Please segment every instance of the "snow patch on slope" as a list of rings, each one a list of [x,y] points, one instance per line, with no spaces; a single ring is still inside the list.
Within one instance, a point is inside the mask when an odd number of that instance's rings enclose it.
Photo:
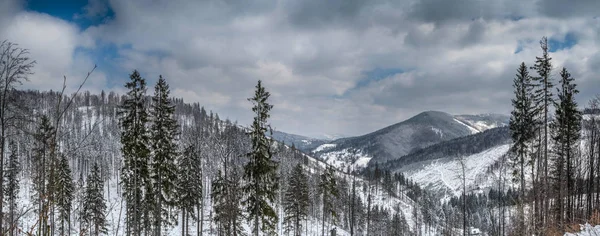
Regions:
[[[323,144],[319,146],[312,151],[314,152],[319,152],[329,149],[336,147],[336,144]]]
[[[477,129],[476,129],[469,125],[455,118],[454,117],[454,121],[458,122],[458,123],[463,125],[467,127],[471,132],[473,134],[475,134],[481,132]]]
[[[370,161],[372,157],[367,155],[360,150],[347,148],[339,151],[334,151],[326,153],[321,156],[322,160],[327,163],[342,171],[349,171],[358,170],[363,168],[367,166],[368,162]]]
[[[462,192],[462,177],[461,158],[454,158],[450,160],[444,159],[436,160],[423,164],[421,168],[417,168],[405,172],[406,176],[412,179],[423,187],[435,190],[441,190],[452,196],[459,196]],[[509,150],[510,145],[501,145],[476,154],[463,157],[466,170],[466,184],[468,190],[473,190],[482,189],[488,187],[487,181],[481,181],[482,175],[485,175],[487,168],[493,164]]]

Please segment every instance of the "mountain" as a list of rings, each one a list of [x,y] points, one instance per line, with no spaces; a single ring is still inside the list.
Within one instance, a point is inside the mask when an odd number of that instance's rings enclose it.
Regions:
[[[400,158],[414,150],[424,148],[434,144],[481,132],[493,127],[505,126],[508,120],[506,116],[490,114],[482,115],[465,115],[455,116],[439,111],[425,111],[407,120],[361,136],[338,139],[315,148],[312,153],[324,160],[341,168],[357,168],[366,166],[367,164],[382,163]]]
[[[444,194],[449,193],[450,196],[457,196],[457,194],[462,192],[461,185],[461,161],[465,164],[468,189],[475,189],[480,190],[490,188],[493,175],[491,173],[496,163],[507,153],[511,141],[510,132],[508,127],[498,127],[479,133],[462,137],[432,145],[426,148],[416,150],[402,157],[395,160],[389,161],[378,166],[383,169],[389,170],[395,173],[402,173],[407,177],[412,179],[422,187],[435,192]]]
[[[284,143],[290,146],[294,145],[298,150],[305,152],[309,152],[319,146],[329,141],[298,135],[287,133],[281,131],[273,130],[271,137],[276,140]]]

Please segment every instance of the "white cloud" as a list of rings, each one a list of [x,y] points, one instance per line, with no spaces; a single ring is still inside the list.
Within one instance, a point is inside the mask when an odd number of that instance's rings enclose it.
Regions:
[[[579,43],[572,48],[553,53],[555,67],[566,65],[581,84],[581,100],[589,98],[600,84],[593,76],[600,71],[594,65],[600,62],[600,20],[585,15],[556,18],[533,2],[509,1],[486,5],[479,1],[443,1],[438,4],[419,4],[413,1],[345,1],[339,2],[276,0],[248,1],[193,1],[181,0],[149,3],[142,0],[121,1],[111,0],[109,4],[115,14],[112,20],[80,31],[71,23],[35,13],[19,13],[17,22],[11,25],[15,40],[37,53],[40,73],[38,78],[61,78],[65,70],[70,75],[83,73],[81,69],[93,65],[89,55],[77,53],[76,47],[91,48],[112,42],[118,46],[118,56],[112,63],[125,71],[137,69],[153,84],[161,73],[169,81],[174,95],[192,102],[198,102],[226,117],[248,124],[251,118],[250,105],[246,98],[250,96],[257,80],[263,80],[266,87],[273,95],[273,125],[280,130],[307,135],[320,135],[325,133],[362,134],[405,119],[424,110],[441,110],[452,113],[507,113],[510,109],[512,78],[519,63],[524,60],[530,66],[540,51],[538,41],[543,36],[560,39],[568,33],[575,34]],[[358,81],[365,81],[365,73],[376,68],[398,68],[408,72],[393,75],[357,87]],[[107,75],[100,72],[91,87],[100,88],[107,83],[121,84],[128,80],[125,76],[106,81]],[[48,89],[57,82],[38,82],[33,87]],[[461,10],[451,14],[434,14],[454,6]],[[42,34],[52,35],[48,40],[33,36]],[[526,17],[517,21],[509,19],[520,16]],[[517,47],[523,49],[515,55]]]

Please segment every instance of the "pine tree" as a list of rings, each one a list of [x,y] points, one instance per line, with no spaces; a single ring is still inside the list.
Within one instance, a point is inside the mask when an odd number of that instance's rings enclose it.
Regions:
[[[555,103],[555,119],[551,126],[553,135],[555,159],[553,162],[553,168],[554,190],[559,194],[555,198],[560,200],[556,201],[555,208],[556,220],[562,228],[564,223],[570,223],[574,221],[574,216],[575,202],[571,193],[575,191],[574,184],[575,172],[574,165],[574,161],[579,142],[581,129],[581,113],[578,109],[574,96],[579,92],[576,88],[576,84],[573,83],[574,80],[564,67],[560,73],[561,78],[560,83],[561,87],[557,89],[558,93],[558,102]],[[563,200],[566,197],[566,207]],[[564,215],[567,219],[562,219]]]
[[[150,155],[149,144],[149,136],[146,127],[148,116],[145,104],[146,82],[136,70],[130,76],[131,81],[124,86],[129,89],[126,98],[121,106],[122,111],[122,116],[120,120],[121,130],[121,139],[123,158],[123,164],[121,172],[121,182],[123,186],[123,196],[126,202],[126,235],[140,235],[142,230],[149,231],[149,211],[150,213],[152,187],[150,183],[149,168],[149,159]]]
[[[91,235],[95,235],[96,236],[102,233],[107,233],[105,213],[106,213],[106,205],[103,193],[104,185],[98,165],[95,163],[90,174],[89,174],[87,178],[87,184],[85,192],[84,204],[83,209],[83,221],[87,227]]]
[[[58,206],[60,219],[60,235],[70,235],[70,221],[72,205],[74,189],[74,186],[71,174],[71,170],[67,158],[62,154],[59,162],[57,162],[56,170],[57,170],[55,186],[56,205]]]
[[[151,133],[151,143],[153,154],[151,173],[151,177],[154,184],[152,188],[155,191],[153,195],[154,199],[153,211],[155,235],[162,235],[161,228],[162,224],[172,225],[176,219],[170,208],[176,205],[176,191],[177,177],[175,161],[178,154],[177,152],[178,124],[174,117],[175,106],[171,104],[169,96],[169,87],[165,80],[160,76],[155,88],[155,93],[152,99],[153,103],[150,112],[152,120]]]
[[[271,94],[264,89],[259,79],[256,89],[254,97],[247,99],[254,104],[252,110],[256,115],[250,128],[249,134],[252,146],[251,151],[246,155],[249,159],[247,163],[244,167],[244,178],[246,185],[242,188],[247,197],[243,203],[246,208],[249,220],[253,222],[253,235],[258,236],[260,231],[273,233],[278,217],[272,206],[275,201],[276,193],[279,188],[277,172],[278,164],[272,159],[271,144],[271,140],[266,137],[266,132],[271,130],[266,120],[270,117],[269,111],[273,108],[267,101]]]
[[[525,221],[523,200],[525,196],[525,164],[533,164],[527,160],[528,150],[528,146],[533,139],[535,134],[534,125],[534,108],[532,102],[532,95],[533,85],[531,82],[531,78],[528,73],[525,63],[521,63],[517,71],[516,77],[513,81],[513,86],[515,90],[515,97],[512,101],[513,109],[511,113],[510,121],[509,125],[513,142],[513,146],[511,147],[513,168],[513,181],[520,183],[521,192],[519,206],[519,223],[520,231],[525,231]]]
[[[293,170],[289,181],[289,185],[285,192],[285,196],[283,204],[285,214],[284,221],[285,224],[293,226],[295,236],[301,235],[302,229],[301,222],[307,218],[310,198],[308,194],[308,179],[306,175],[303,171],[302,165],[298,164]]]
[[[179,175],[177,179],[178,181],[179,206],[182,212],[182,229],[183,231],[182,236],[187,235],[188,228],[188,221],[189,215],[193,216],[195,207],[200,205],[202,201],[202,192],[203,190],[201,160],[195,144],[193,144],[186,147],[178,162],[179,170]],[[201,208],[198,209],[200,212]]]
[[[18,222],[15,221],[19,191],[19,181],[18,177],[21,167],[19,161],[18,151],[17,146],[12,140],[9,144],[10,154],[8,161],[8,165],[6,170],[4,174],[5,183],[6,185],[4,189],[5,200],[7,204],[8,210],[8,217],[7,222],[9,226],[8,232],[10,236],[15,236],[18,225],[17,226]]]
[[[327,166],[327,168],[323,174],[320,177],[319,189],[322,196],[323,201],[322,216],[322,234],[325,235],[325,221],[327,216],[334,219],[333,220],[335,226],[335,221],[337,217],[337,212],[333,205],[335,199],[340,196],[337,187],[337,181],[335,177],[335,169],[331,166]]]
[[[549,193],[548,168],[548,141],[549,111],[550,106],[554,103],[552,91],[553,85],[551,76],[552,66],[548,45],[547,38],[543,37],[540,43],[542,51],[542,57],[536,57],[536,61],[533,67],[530,68],[537,72],[538,76],[532,77],[534,83],[537,88],[534,92],[533,104],[536,106],[536,113],[538,118],[537,122],[540,125],[537,130],[538,135],[539,149],[540,158],[537,158],[542,176],[542,183],[541,192],[539,192],[539,198],[535,202],[541,204],[535,208],[539,209],[538,215],[542,219],[537,219],[538,223],[545,224],[547,219],[547,212],[549,205],[549,199],[547,199]]]

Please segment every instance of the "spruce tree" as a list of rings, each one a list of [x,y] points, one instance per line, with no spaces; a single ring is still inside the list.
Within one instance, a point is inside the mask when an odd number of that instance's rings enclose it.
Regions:
[[[154,220],[153,224],[155,231],[155,235],[162,235],[161,227],[164,222],[167,225],[172,225],[176,219],[170,208],[174,207],[176,203],[177,167],[176,169],[175,160],[178,154],[177,152],[178,125],[174,117],[175,106],[171,104],[169,96],[170,91],[165,79],[161,75],[155,87],[155,92],[152,101],[153,101],[150,112],[152,121],[151,132],[152,159],[151,178],[153,183],[154,197],[153,207],[154,211],[153,216]]]
[[[35,193],[32,195],[34,199],[32,201],[37,203],[36,212],[39,216],[38,221],[38,233],[48,232],[48,213],[49,207],[48,191],[47,189],[49,181],[48,170],[51,162],[50,151],[53,145],[52,138],[55,131],[54,127],[50,123],[50,119],[44,115],[40,119],[40,123],[34,136],[35,140],[33,163],[33,189]]]
[[[149,173],[149,160],[150,156],[149,143],[149,136],[146,127],[148,120],[148,116],[145,103],[146,82],[136,70],[130,76],[131,81],[126,83],[125,87],[129,90],[126,97],[121,106],[121,117],[120,121],[121,129],[121,139],[123,159],[123,164],[121,172],[121,183],[123,187],[123,196],[126,202],[126,235],[140,235],[143,230],[148,231],[150,206],[152,202],[150,197],[152,192]]]
[[[284,221],[285,224],[293,226],[295,236],[301,235],[302,229],[301,222],[307,218],[310,198],[308,194],[308,178],[304,172],[301,164],[297,164],[295,168],[292,170],[292,174],[289,180],[289,185],[285,192],[285,196],[283,205],[285,214]]]
[[[540,43],[542,51],[542,57],[536,57],[536,61],[532,69],[536,71],[538,75],[533,77],[532,78],[537,89],[534,92],[533,104],[537,107],[535,108],[538,126],[537,128],[539,146],[538,144],[540,157],[538,158],[539,164],[542,170],[542,187],[537,200],[535,202],[541,204],[537,208],[539,209],[538,216],[539,216],[538,223],[544,224],[547,223],[543,218],[547,218],[547,212],[549,205],[549,200],[547,197],[549,193],[548,158],[548,145],[549,107],[554,103],[552,90],[553,86],[551,75],[552,67],[551,58],[549,54],[548,42],[546,37],[543,37]]]
[[[72,179],[71,172],[67,158],[63,155],[61,155],[61,158],[56,167],[57,172],[56,177],[55,187],[56,204],[59,210],[60,228],[60,235],[70,235],[70,222],[72,205],[74,190],[74,184]]]
[[[325,235],[325,221],[327,216],[333,219],[334,224],[337,217],[337,212],[333,205],[335,199],[340,196],[337,187],[337,181],[335,175],[335,169],[331,166],[327,166],[327,168],[323,174],[321,174],[320,179],[319,186],[319,190],[322,196],[323,201],[322,214],[322,234]]]
[[[575,203],[572,194],[575,190],[575,176],[574,161],[580,138],[582,113],[579,110],[574,96],[579,92],[576,88],[576,84],[568,71],[564,67],[560,73],[560,87],[558,90],[558,100],[555,104],[555,119],[551,126],[552,130],[552,139],[554,142],[554,149],[555,159],[552,167],[554,183],[554,189],[558,194],[557,199],[562,199],[555,202],[555,214],[557,222],[561,228],[564,223],[570,223],[574,221],[574,215]],[[566,204],[564,203],[563,198],[566,198]],[[567,219],[562,219],[564,215]]]
[[[4,189],[5,200],[7,204],[8,210],[8,217],[7,221],[8,225],[8,234],[11,236],[15,236],[18,224],[15,220],[19,191],[19,181],[18,177],[21,167],[19,161],[18,151],[17,146],[12,140],[9,144],[10,154],[6,171],[4,173],[4,177],[6,185]]]
[[[96,236],[102,233],[107,233],[105,213],[106,213],[106,204],[103,193],[104,185],[98,165],[95,163],[90,174],[89,174],[87,178],[87,183],[85,191],[85,195],[83,207],[83,222],[85,223],[87,230],[92,235]]]
[[[202,201],[202,193],[203,189],[201,161],[199,152],[195,144],[191,144],[185,148],[178,162],[179,169],[178,174],[178,195],[179,207],[182,212],[182,236],[187,235],[187,231],[189,230],[188,223],[188,219],[190,215],[193,216],[195,211],[195,207],[200,205]],[[198,208],[199,211],[203,209]]]
[[[534,109],[532,102],[532,95],[533,85],[531,82],[531,78],[528,73],[525,63],[522,63],[517,70],[517,74],[513,81],[513,85],[516,98],[512,99],[513,110],[511,114],[509,126],[510,127],[513,144],[511,148],[513,169],[513,180],[520,184],[519,220],[518,224],[521,231],[525,230],[524,206],[522,201],[525,197],[525,164],[533,164],[527,160],[528,154],[528,146],[535,136]]]
[[[254,105],[252,110],[256,115],[250,128],[251,150],[247,155],[248,161],[244,168],[244,179],[246,183],[243,190],[247,197],[243,203],[248,214],[248,219],[253,223],[253,235],[258,236],[260,231],[269,233],[273,233],[278,220],[278,216],[274,210],[273,205],[275,201],[276,193],[279,188],[277,172],[278,164],[272,159],[271,140],[267,138],[266,132],[271,130],[266,120],[270,117],[269,113],[273,106],[267,102],[270,95],[262,85],[261,81],[259,80],[256,88],[254,97],[248,99]]]

